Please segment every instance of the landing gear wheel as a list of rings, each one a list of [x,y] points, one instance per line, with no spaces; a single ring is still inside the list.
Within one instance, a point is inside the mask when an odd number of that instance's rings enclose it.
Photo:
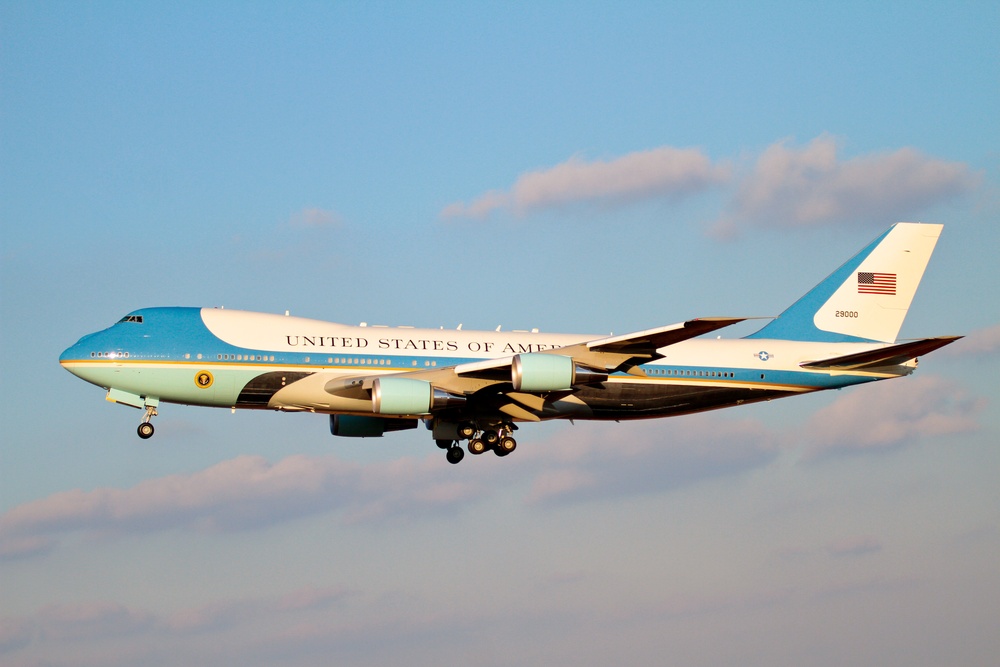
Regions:
[[[465,452],[462,448],[455,446],[448,448],[447,452],[446,457],[449,463],[456,464],[460,462],[464,457]]]
[[[487,450],[485,443],[480,439],[476,438],[471,440],[470,440],[467,446],[468,450],[472,454],[477,455],[481,454]]]
[[[499,443],[500,437],[498,433],[494,431],[485,431],[483,434],[482,439],[488,448],[493,448]]]
[[[152,423],[150,423],[151,418],[157,415],[156,405],[147,403],[145,407],[145,414],[142,421],[137,428],[137,433],[140,438],[145,439],[152,437],[154,430]]]
[[[501,439],[496,449],[497,453],[504,456],[514,451],[517,445],[515,439],[508,436]]]
[[[454,445],[454,441],[449,439],[436,439],[435,442],[438,447],[442,449],[446,450],[450,448]]]
[[[459,439],[469,440],[474,437],[477,430],[475,424],[468,422],[463,422],[458,425],[458,433]]]

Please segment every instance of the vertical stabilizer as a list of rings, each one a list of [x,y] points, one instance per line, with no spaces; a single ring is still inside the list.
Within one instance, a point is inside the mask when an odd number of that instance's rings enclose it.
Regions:
[[[897,336],[943,227],[939,224],[897,223],[799,300],[768,325],[748,338],[767,338],[793,340],[834,342],[863,341],[894,342]]]

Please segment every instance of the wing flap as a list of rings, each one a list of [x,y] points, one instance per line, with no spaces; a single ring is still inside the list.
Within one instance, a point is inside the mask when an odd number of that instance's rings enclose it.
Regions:
[[[525,421],[540,422],[541,418],[532,412],[512,402],[503,405],[498,409],[503,413],[518,420]]]

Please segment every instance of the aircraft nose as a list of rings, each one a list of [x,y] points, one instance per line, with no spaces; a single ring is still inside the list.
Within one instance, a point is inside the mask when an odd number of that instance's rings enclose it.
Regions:
[[[76,356],[74,352],[77,346],[73,345],[66,349],[60,354],[59,358],[59,362],[62,363],[74,360]]]
[[[73,363],[86,359],[90,359],[90,347],[85,343],[95,335],[90,334],[81,338],[78,342],[64,350],[59,357],[59,362],[66,370],[79,377],[83,377],[80,372],[80,367]]]

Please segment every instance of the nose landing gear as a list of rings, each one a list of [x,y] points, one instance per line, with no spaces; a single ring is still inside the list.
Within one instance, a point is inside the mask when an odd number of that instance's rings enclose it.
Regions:
[[[145,406],[146,411],[143,419],[137,428],[137,433],[140,438],[145,439],[149,439],[154,433],[154,427],[150,420],[152,417],[157,415],[157,410],[155,406],[149,405]]]

